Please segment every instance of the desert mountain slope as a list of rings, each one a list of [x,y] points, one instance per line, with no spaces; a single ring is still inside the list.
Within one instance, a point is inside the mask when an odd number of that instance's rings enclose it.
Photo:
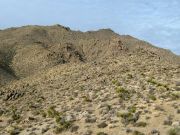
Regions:
[[[172,135],[168,132],[174,132],[179,135],[180,130],[180,58],[167,50],[156,47],[150,44],[127,35],[119,35],[108,29],[102,29],[98,31],[89,31],[87,32],[73,31],[66,27],[56,25],[54,26],[26,26],[18,28],[12,28],[0,31],[0,127],[0,135],[16,134],[25,135],[41,134],[50,135],[56,134],[69,135],[129,135],[167,135]]]
[[[176,56],[170,52],[166,50],[158,48],[153,46],[148,43],[139,40],[129,36],[121,36],[115,33],[109,29],[104,29],[97,31],[90,31],[85,33],[77,31],[72,31],[68,28],[58,25],[53,26],[28,26],[17,28],[13,28],[0,31],[0,53],[4,54],[4,59],[1,59],[0,62],[3,60],[8,67],[10,71],[14,73],[15,76],[19,78],[26,77],[43,69],[55,66],[55,65],[70,62],[84,62],[100,60],[100,59],[112,57],[120,55],[124,55],[126,53],[134,54],[138,54],[145,53],[150,56],[167,61],[174,62],[179,62],[180,58]]]

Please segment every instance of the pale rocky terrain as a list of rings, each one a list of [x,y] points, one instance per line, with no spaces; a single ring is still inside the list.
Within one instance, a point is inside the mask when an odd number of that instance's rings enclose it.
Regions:
[[[53,26],[26,26],[18,28],[12,28],[0,31],[0,129],[0,135],[54,135],[58,134],[67,135],[180,135],[180,57],[167,50],[156,47],[144,41],[142,41],[128,35],[119,35],[108,29],[104,29],[97,31],[82,32],[78,31],[73,31],[66,27],[59,25]]]

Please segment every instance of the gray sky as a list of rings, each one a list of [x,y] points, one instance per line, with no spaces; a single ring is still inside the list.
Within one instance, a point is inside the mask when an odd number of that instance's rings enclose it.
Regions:
[[[84,31],[91,30],[96,30],[102,28],[111,28],[116,32],[120,34],[128,34],[147,41],[157,46],[169,49],[176,53],[176,54],[180,54],[180,0],[0,0],[0,29],[11,27],[26,25],[31,25],[35,24],[40,25],[48,25],[59,24],[71,27],[71,29]]]

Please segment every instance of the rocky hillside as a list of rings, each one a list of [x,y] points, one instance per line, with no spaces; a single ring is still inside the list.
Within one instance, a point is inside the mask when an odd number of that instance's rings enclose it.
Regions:
[[[127,35],[119,35],[108,29],[102,29],[98,31],[89,31],[87,32],[73,31],[66,27],[56,25],[54,26],[26,26],[18,28],[12,28],[0,31],[0,127],[0,134],[4,135],[8,134],[35,135],[45,134],[46,135],[60,134],[67,135],[123,135],[127,134],[138,135],[180,135],[180,71],[180,57],[167,50],[156,47],[150,44]]]
[[[44,69],[52,67],[59,64],[79,62],[85,62],[96,61],[104,59],[111,57],[115,57],[129,53],[130,54],[142,54],[149,55],[149,57],[155,57],[155,59],[159,59],[172,62],[179,62],[180,58],[176,56],[170,52],[153,46],[143,41],[134,38],[130,36],[121,36],[115,33],[109,29],[104,29],[97,31],[90,31],[85,33],[77,31],[72,31],[68,28],[58,25],[54,26],[45,27],[39,26],[27,26],[19,28],[12,28],[0,31],[0,67],[3,73],[10,75],[11,77],[8,76],[8,78],[21,78],[26,77]],[[6,79],[8,83],[8,81],[13,79]],[[1,77],[4,78],[4,75]]]

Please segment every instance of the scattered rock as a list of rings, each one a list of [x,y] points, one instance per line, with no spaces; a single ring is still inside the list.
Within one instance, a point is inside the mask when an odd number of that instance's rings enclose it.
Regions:
[[[178,121],[176,121],[172,123],[172,126],[175,127],[179,127],[180,126],[180,122]]]
[[[98,132],[97,135],[109,135],[106,133],[102,132]]]
[[[104,128],[108,126],[105,122],[101,122],[101,123],[97,125],[99,129],[100,128]]]
[[[176,82],[176,86],[180,86],[180,82]]]
[[[28,120],[31,121],[33,121],[37,119],[33,117],[32,117],[28,117]]]
[[[135,130],[134,132],[133,130],[133,135],[145,135],[145,134],[139,131]]]
[[[177,113],[180,114],[180,109],[179,110],[178,108]]]
[[[85,131],[86,132],[82,135],[92,135],[93,131],[89,130]]]
[[[42,128],[41,133],[43,134],[49,130],[49,128]]]
[[[73,125],[72,127],[71,125],[70,132],[77,132],[79,128],[79,126]]]
[[[160,135],[160,133],[157,129],[153,129],[151,132],[151,135]]]
[[[109,124],[108,126],[110,129],[113,128],[117,127],[117,125],[113,124]]]
[[[164,125],[172,125],[172,120],[170,118],[166,118],[168,119],[164,120]]]
[[[126,133],[132,133],[133,130],[129,128],[127,128],[126,131]]]
[[[94,117],[90,117],[89,119],[89,117],[85,119],[85,122],[88,123],[95,123],[96,122],[96,118]]]

